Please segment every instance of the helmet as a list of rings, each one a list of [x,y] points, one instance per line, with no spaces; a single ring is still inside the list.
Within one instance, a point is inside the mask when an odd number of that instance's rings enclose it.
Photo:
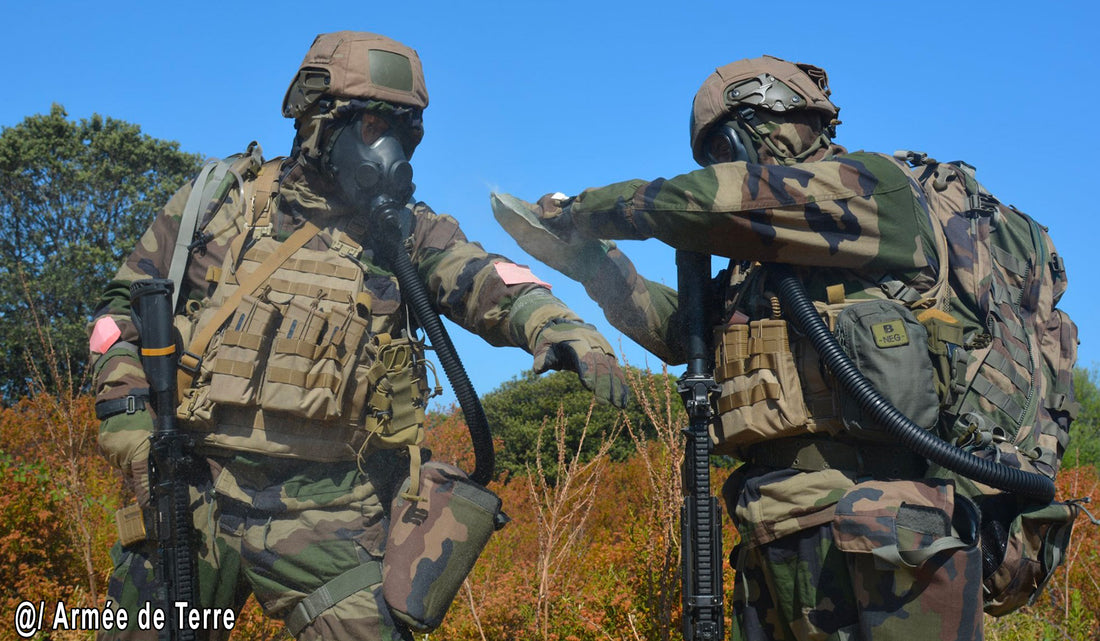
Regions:
[[[297,119],[307,112],[323,96],[352,99],[375,100],[422,110],[429,104],[421,63],[415,50],[384,36],[363,32],[341,31],[317,36],[300,66],[285,95],[282,110],[284,116]]]
[[[840,110],[829,99],[830,91],[826,72],[818,67],[801,63],[793,63],[771,56],[740,60],[719,68],[706,79],[694,98],[690,122],[690,139],[694,158],[701,165],[709,164],[705,144],[712,129],[746,109],[751,113],[761,111],[788,115],[792,112],[816,113],[830,131]]]

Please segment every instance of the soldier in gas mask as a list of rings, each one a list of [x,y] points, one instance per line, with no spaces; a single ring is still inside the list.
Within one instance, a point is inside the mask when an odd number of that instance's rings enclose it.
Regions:
[[[534,370],[571,369],[601,401],[625,405],[626,386],[609,343],[524,270],[468,241],[455,220],[413,200],[411,157],[423,135],[422,114],[429,101],[417,52],[386,37],[357,31],[318,35],[290,85],[282,108],[298,130],[290,156],[263,161],[257,146],[213,166],[172,198],[106,289],[93,322],[92,341],[101,449],[133,485],[140,502],[125,510],[107,595],[114,607],[129,611],[130,627],[119,638],[153,638],[157,631],[137,629],[139,609],[161,597],[152,564],[157,545],[149,539],[148,469],[151,420],[144,373],[137,356],[141,338],[130,318],[129,283],[150,277],[175,280],[177,325],[181,335],[178,422],[194,441],[191,492],[198,582],[196,607],[239,610],[249,595],[300,639],[411,639],[382,599],[381,562],[386,549],[389,503],[402,479],[417,483],[426,402],[432,392],[432,373],[406,292],[393,273],[404,255],[424,284],[419,301],[494,345],[519,347],[534,354]],[[199,637],[222,638],[228,631],[199,630]]]
[[[656,238],[680,250],[729,257],[729,267],[711,282],[698,284],[709,304],[706,328],[714,330],[714,377],[720,385],[711,432],[716,451],[744,461],[723,488],[726,504],[742,538],[730,559],[737,571],[734,610],[740,639],[979,639],[984,611],[1003,615],[1037,596],[1065,550],[1076,508],[1050,500],[1073,409],[1071,383],[1077,329],[1055,305],[1066,287],[1065,271],[1042,227],[1022,213],[999,202],[975,180],[972,166],[937,162],[920,153],[850,153],[832,142],[839,115],[822,68],[766,56],[723,65],[706,79],[691,105],[691,149],[700,169],[667,179],[627,181],[585,190],[578,195],[548,194],[533,205],[504,194],[493,195],[494,214],[529,253],[585,285],[613,325],[670,364],[685,362],[684,317],[677,291],[642,277],[612,240]],[[855,387],[870,381],[895,408],[890,427],[904,414],[921,440],[945,460],[965,451],[992,462],[995,476],[1009,469],[1047,488],[1033,504],[1009,491],[994,490],[918,455],[843,386],[809,337],[807,317],[836,338],[868,381],[842,371]],[[784,301],[792,281],[809,291],[798,319]],[[1034,537],[1018,534],[1036,526]]]

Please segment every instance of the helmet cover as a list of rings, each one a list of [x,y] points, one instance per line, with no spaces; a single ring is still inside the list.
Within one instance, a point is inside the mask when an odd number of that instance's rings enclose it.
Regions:
[[[835,119],[840,110],[829,99],[830,92],[826,71],[812,65],[790,62],[771,56],[764,56],[757,58],[740,60],[719,68],[706,79],[694,98],[690,123],[690,137],[694,159],[701,164],[708,164],[704,147],[707,135],[713,127],[726,120],[739,109],[746,107],[778,113],[807,110],[818,113],[826,125]]]

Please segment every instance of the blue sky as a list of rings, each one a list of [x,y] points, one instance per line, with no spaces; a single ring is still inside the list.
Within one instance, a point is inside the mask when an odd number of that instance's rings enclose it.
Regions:
[[[661,364],[608,325],[580,287],[527,256],[494,222],[487,200],[491,190],[507,191],[530,200],[550,191],[572,192],[620,180],[674,175],[694,169],[687,136],[690,101],[701,82],[717,65],[766,53],[826,68],[842,118],[836,141],[853,150],[917,149],[941,160],[964,159],[978,168],[978,178],[998,196],[1046,224],[1067,264],[1071,287],[1061,303],[1081,328],[1080,366],[1100,367],[1100,305],[1095,297],[1100,276],[1100,221],[1092,156],[1099,150],[1097,10],[1093,2],[786,2],[779,4],[724,2],[395,2],[263,3],[55,2],[7,3],[0,35],[0,126],[10,126],[59,102],[75,120],[97,113],[139,124],[151,136],[179,141],[183,149],[207,156],[229,156],[257,139],[269,157],[288,153],[294,130],[279,108],[288,83],[316,33],[346,29],[381,32],[419,50],[431,101],[425,116],[426,135],[413,160],[418,198],[459,219],[468,237],[520,263],[529,263],[561,299],[598,326],[630,364],[659,369]],[[532,365],[530,356],[518,349],[497,349],[451,325],[451,332],[478,392],[485,393]],[[622,244],[648,278],[675,284],[672,251],[654,241]]]

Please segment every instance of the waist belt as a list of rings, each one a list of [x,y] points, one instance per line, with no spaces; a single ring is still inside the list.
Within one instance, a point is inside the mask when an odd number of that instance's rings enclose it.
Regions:
[[[792,437],[758,444],[748,449],[746,461],[754,464],[777,468],[787,468],[810,472],[828,469],[835,469],[885,479],[921,478],[927,469],[927,462],[906,448],[872,443],[856,444],[811,437]]]

